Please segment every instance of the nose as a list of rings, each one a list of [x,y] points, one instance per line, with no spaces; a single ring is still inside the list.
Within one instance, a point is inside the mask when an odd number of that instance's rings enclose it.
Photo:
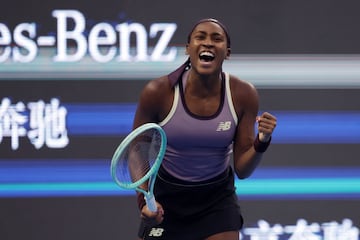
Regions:
[[[212,41],[211,37],[206,37],[203,42],[203,45],[206,46],[212,46],[213,45],[213,41]]]

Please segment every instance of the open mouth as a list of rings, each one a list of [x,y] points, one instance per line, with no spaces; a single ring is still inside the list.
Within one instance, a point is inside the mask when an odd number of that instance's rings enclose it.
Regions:
[[[199,55],[199,57],[201,61],[210,62],[214,60],[215,56],[212,52],[206,51],[202,52]]]

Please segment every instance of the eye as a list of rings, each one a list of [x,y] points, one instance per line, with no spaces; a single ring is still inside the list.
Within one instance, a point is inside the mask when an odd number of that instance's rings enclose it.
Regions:
[[[213,41],[220,42],[221,42],[225,41],[224,37],[221,35],[214,35],[213,37]]]
[[[199,35],[195,35],[194,38],[194,39],[198,40],[202,40],[206,38],[205,37],[203,34],[197,34]]]

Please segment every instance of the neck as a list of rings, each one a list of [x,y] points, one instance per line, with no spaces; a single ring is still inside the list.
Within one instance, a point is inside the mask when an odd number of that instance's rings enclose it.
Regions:
[[[217,73],[212,75],[202,75],[198,74],[191,70],[189,70],[184,77],[186,77],[186,88],[185,88],[188,93],[194,96],[204,97],[209,96],[218,95],[221,91],[221,73]]]

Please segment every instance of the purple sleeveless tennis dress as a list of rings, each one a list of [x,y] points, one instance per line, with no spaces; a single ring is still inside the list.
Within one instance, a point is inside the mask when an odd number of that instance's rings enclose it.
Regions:
[[[196,116],[187,109],[183,94],[186,84],[186,71],[174,87],[175,91],[172,109],[168,115],[160,124],[166,132],[168,139],[167,151],[155,183],[154,193],[157,201],[164,207],[164,221],[160,224],[151,228],[146,228],[142,222],[139,229],[138,237],[148,240],[202,240],[214,234],[227,231],[239,231],[243,223],[234,184],[234,174],[229,162],[232,154],[232,141],[236,130],[237,122],[236,114],[232,104],[228,74],[222,74],[222,94],[220,107],[214,115],[206,117]]]
[[[187,72],[185,72],[182,78],[182,84],[175,85],[175,91],[172,109],[168,115],[160,124],[166,132],[168,141],[167,150],[162,165],[164,169],[174,177],[187,181],[193,182],[206,180],[214,177],[225,171],[228,167],[232,150],[232,142],[235,133],[237,122],[237,117],[232,102],[229,84],[229,78],[227,74],[223,81],[223,85],[220,106],[214,115],[207,117],[197,116],[189,111],[186,106],[184,98],[183,90],[186,86]]]

